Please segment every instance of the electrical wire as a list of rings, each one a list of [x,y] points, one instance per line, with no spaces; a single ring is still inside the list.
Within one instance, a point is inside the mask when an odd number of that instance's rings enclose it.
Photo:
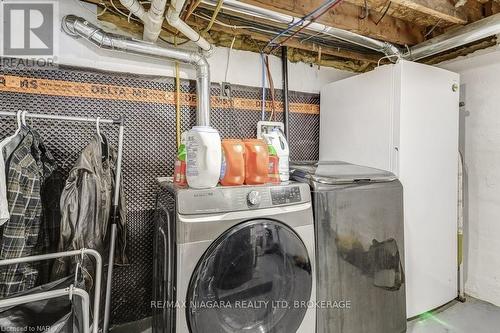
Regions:
[[[179,43],[173,43],[164,38],[165,37],[159,36],[159,39],[170,45],[177,46],[181,46],[186,44],[190,42],[192,40],[187,39]],[[176,36],[178,35],[173,35],[174,38],[178,37]],[[162,30],[164,31],[163,28]]]
[[[84,9],[89,12],[93,15],[96,15],[96,13],[96,12],[90,9],[83,4],[82,1],[78,0],[74,0],[72,1],[78,4],[78,5]],[[98,16],[102,15],[108,8],[105,3],[101,2],[97,5],[103,6],[104,7],[104,11],[98,14],[97,15]]]
[[[227,79],[229,67],[231,57],[231,53],[236,39],[236,36],[234,36],[231,43],[230,47],[228,51],[228,53],[226,65],[225,75],[224,82],[227,82]]]
[[[269,34],[275,34],[276,32],[277,31],[273,31],[250,26],[233,25],[222,22],[218,20],[214,20],[215,23],[224,27],[230,28],[234,30],[243,29],[248,30],[252,30]],[[193,13],[192,15],[199,18],[209,21],[210,17],[206,16],[201,13]]]
[[[385,9],[381,17],[375,22],[374,21],[375,25],[378,25],[386,15],[388,11],[391,6],[392,2],[393,1],[389,0],[388,3],[388,4]]]
[[[189,7],[184,18],[182,19],[185,21],[191,16],[196,8],[201,4],[202,0],[196,0],[196,2],[192,1]]]
[[[269,85],[271,100],[271,113],[268,121],[272,121],[274,116],[274,121],[275,119],[276,110],[275,105],[275,91],[274,84],[272,76],[270,69],[269,60],[269,56],[265,54],[265,60]]]
[[[287,29],[284,30],[270,40],[266,46],[266,48],[271,45],[273,45],[276,40],[281,37],[286,33],[287,33],[292,29],[302,24],[307,20],[312,17],[319,12],[323,11],[326,8],[330,6],[334,3],[341,1],[339,0],[327,0],[327,1],[310,13],[306,15],[302,18],[296,22],[289,25]]]
[[[300,42],[301,44],[305,42],[306,42],[306,41],[319,36],[320,35],[324,34],[324,32],[319,32],[315,34],[301,40]]]
[[[364,0],[364,7],[362,8],[363,10],[363,14],[359,16],[359,19],[363,20],[367,18],[368,18],[369,14],[369,10],[367,0]]]
[[[389,59],[390,61],[390,59],[395,57],[399,59],[398,60],[400,59],[400,55],[387,55],[382,57],[378,60],[377,65],[377,67],[379,67],[382,60],[385,59]]]
[[[261,56],[262,72],[262,96],[261,115],[261,120],[265,121],[265,114],[266,90],[266,69],[265,60],[263,52],[260,52]]]
[[[180,66],[178,61],[175,62],[176,88],[176,139],[177,147],[179,147],[181,143],[181,111],[180,90]],[[176,41],[177,41],[176,37],[174,37],[174,43],[176,47],[177,45]]]
[[[272,53],[276,48],[280,46],[299,33],[310,25],[327,12],[339,4],[343,0],[337,0],[325,8],[318,14],[312,18],[309,22],[301,27],[289,36],[282,41],[269,52]]]
[[[99,17],[106,13],[108,9],[109,8],[105,5],[104,4],[104,8],[99,14],[98,12],[97,17]]]
[[[443,20],[440,18],[436,24],[424,35],[424,38],[428,37],[437,27],[441,22]]]
[[[115,5],[113,0],[110,0],[110,2],[115,11],[124,16],[127,17],[129,24],[131,19],[137,22],[142,22],[142,21],[133,17],[131,12],[128,13],[130,14],[127,14],[118,8],[117,9],[116,5]]]
[[[218,2],[210,20],[208,25],[204,30],[204,32],[208,32],[212,27],[221,9],[224,2],[224,0],[218,0]]]

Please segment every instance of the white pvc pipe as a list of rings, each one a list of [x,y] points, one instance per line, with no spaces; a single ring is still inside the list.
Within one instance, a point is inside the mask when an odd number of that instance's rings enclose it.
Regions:
[[[120,0],[120,3],[125,7],[134,15],[144,22],[146,16],[146,12],[144,8],[139,2],[138,0]]]
[[[199,46],[202,50],[206,51],[206,55],[210,56],[213,50],[213,48],[211,44],[197,32],[193,29],[190,26],[180,19],[180,15],[182,10],[184,6],[185,0],[172,0],[168,9],[166,17],[167,21],[170,25],[176,29],[189,39]]]
[[[158,38],[162,29],[162,25],[164,20],[164,15],[166,4],[166,0],[153,0],[150,8],[148,12],[144,21],[144,28],[143,39],[146,41],[155,42]]]
[[[144,25],[143,40],[150,42],[155,42],[158,38],[161,31],[164,18],[163,17],[165,10],[166,4],[166,0],[153,0],[151,3],[150,9],[146,12],[143,6],[136,0],[120,0],[121,4],[127,8],[131,13],[137,17],[142,21]]]

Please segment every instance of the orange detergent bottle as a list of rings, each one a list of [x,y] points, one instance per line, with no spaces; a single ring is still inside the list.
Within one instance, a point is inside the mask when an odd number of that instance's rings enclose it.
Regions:
[[[243,141],[235,139],[226,139],[222,141],[222,153],[223,157],[220,183],[224,186],[234,186],[243,185],[245,180],[245,146]]]
[[[268,147],[265,141],[258,139],[244,139],[245,149],[245,165],[246,169],[245,178],[245,184],[249,185],[253,185],[264,184],[268,181],[269,159]]]

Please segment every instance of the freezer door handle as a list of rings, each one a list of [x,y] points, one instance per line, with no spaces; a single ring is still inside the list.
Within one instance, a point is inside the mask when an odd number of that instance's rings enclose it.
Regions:
[[[392,164],[392,170],[389,171],[391,171],[397,176],[399,177],[399,148],[398,146],[394,146],[394,150]]]

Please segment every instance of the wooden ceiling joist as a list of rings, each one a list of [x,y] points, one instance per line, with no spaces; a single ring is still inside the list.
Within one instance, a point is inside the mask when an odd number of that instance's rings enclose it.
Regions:
[[[430,16],[438,20],[441,20],[453,24],[466,24],[467,20],[466,16],[462,13],[448,0],[390,0],[394,3],[403,6],[412,10],[419,13]]]
[[[412,46],[461,25],[474,22],[488,16],[500,12],[500,0],[344,0],[317,20],[317,22],[395,44]],[[353,48],[334,47],[331,40],[323,39],[321,48],[310,40],[302,36],[284,40],[295,60],[311,63],[323,63],[333,67],[355,71],[363,71],[372,68],[380,58],[379,54],[362,52]],[[212,43],[219,46],[230,46],[235,36],[234,48],[258,52],[271,38],[271,34],[249,28],[231,28],[234,24],[248,26],[256,25],[278,31],[286,28],[287,24],[277,24],[251,16],[239,15],[234,19],[223,10],[219,14],[218,20],[226,24],[215,23],[209,33],[202,33]],[[246,3],[297,17],[302,17],[316,9],[323,4],[325,0],[239,0]],[[129,12],[116,0],[83,0],[107,9],[98,19],[112,23],[120,29],[138,37],[142,34],[142,25],[133,18],[129,21],[118,11]],[[207,9],[213,11],[213,6],[203,5],[186,22],[200,32],[205,30],[209,16]],[[491,41],[484,41],[455,50],[451,50],[448,54],[452,57],[492,45]],[[162,36],[170,39],[175,32],[165,21]],[[430,62],[447,59],[447,54],[441,54],[424,61]],[[282,38],[277,42],[283,42]]]
[[[375,12],[379,15],[387,10],[387,15],[401,19],[422,26],[432,26],[436,25],[445,27],[446,26],[458,24],[462,25],[467,23],[467,17],[463,14],[463,10],[455,8],[453,4],[447,0],[367,0],[366,3],[371,13]],[[365,0],[344,0],[347,2],[364,8],[365,4]]]
[[[424,40],[425,27],[417,26],[410,22],[394,17],[388,15],[377,24],[375,20],[361,19],[362,11],[361,7],[345,1],[319,18],[318,22],[331,26],[351,31],[363,35],[401,45],[414,45]],[[301,17],[311,12],[320,6],[325,1],[321,0],[301,1],[303,0],[242,0],[242,2],[273,10],[294,16]]]

